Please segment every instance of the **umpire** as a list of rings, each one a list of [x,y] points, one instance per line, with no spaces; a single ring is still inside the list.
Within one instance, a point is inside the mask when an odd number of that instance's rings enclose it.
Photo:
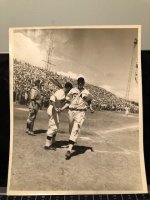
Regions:
[[[33,133],[34,122],[36,118],[38,111],[41,105],[41,94],[39,88],[40,90],[40,80],[36,80],[35,82],[35,86],[31,89],[30,96],[29,112],[29,114],[27,119],[26,130],[26,134],[27,132],[29,136],[30,135],[35,136],[34,131]]]

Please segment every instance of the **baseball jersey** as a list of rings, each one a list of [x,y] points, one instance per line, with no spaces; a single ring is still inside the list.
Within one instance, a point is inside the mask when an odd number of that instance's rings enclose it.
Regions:
[[[129,107],[125,107],[125,110],[128,115],[130,108]]]
[[[86,97],[90,94],[88,90],[87,89],[83,89],[81,92],[78,88],[74,87],[76,88],[72,88],[69,92],[66,97],[66,100],[70,102],[69,108],[82,109],[87,109],[87,104],[85,100],[84,101],[84,97]]]
[[[35,100],[37,104],[38,102],[40,105],[41,101],[41,94],[39,90],[35,87],[34,86],[31,90],[30,94],[30,98],[31,100]]]
[[[50,101],[52,101],[56,103],[57,105],[55,106],[60,107],[62,107],[66,97],[65,93],[63,89],[61,89],[57,90],[50,98]]]

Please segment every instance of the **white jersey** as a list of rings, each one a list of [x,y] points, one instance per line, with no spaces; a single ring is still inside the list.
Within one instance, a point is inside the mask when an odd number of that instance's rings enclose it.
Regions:
[[[84,101],[84,97],[88,96],[90,94],[88,90],[84,89],[81,91],[77,88],[75,87],[76,88],[72,88],[69,92],[66,97],[66,100],[70,102],[69,108],[76,109],[87,109],[87,104],[85,100]]]
[[[29,99],[28,98],[28,95],[26,91],[25,93],[25,100]]]
[[[63,89],[60,89],[56,91],[50,98],[50,100],[54,102],[59,101],[65,100],[65,95],[66,97],[65,93]]]
[[[66,97],[65,92],[63,89],[61,89],[57,90],[50,98],[50,101],[52,101],[56,103],[57,105],[56,106],[58,107],[62,107]]]
[[[129,107],[125,107],[125,114],[128,115],[129,114],[130,108]]]

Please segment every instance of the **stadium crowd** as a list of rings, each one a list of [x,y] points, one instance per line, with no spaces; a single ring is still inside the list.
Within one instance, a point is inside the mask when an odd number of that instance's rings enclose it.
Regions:
[[[41,110],[43,106],[44,107],[48,107],[49,103],[49,99],[51,95],[68,81],[72,83],[74,85],[76,84],[76,80],[69,78],[71,77],[66,77],[51,71],[51,72],[45,69],[34,66],[28,63],[19,61],[16,59],[14,59],[14,86],[13,90],[14,96],[14,102],[17,104],[23,104],[28,105],[29,103],[30,90],[34,85],[35,80],[39,79],[41,84],[41,93],[42,103]],[[125,107],[128,106],[130,110],[130,112],[134,113],[138,113],[139,109],[138,103],[137,103],[133,101],[128,101],[122,98],[120,98],[108,91],[104,89],[87,83],[86,87],[90,92],[93,96],[93,100],[92,102],[94,109],[99,111],[102,110],[108,110],[122,112],[120,111],[125,111]]]

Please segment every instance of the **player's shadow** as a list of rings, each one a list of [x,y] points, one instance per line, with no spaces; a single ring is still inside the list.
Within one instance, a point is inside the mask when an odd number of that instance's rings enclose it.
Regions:
[[[40,134],[48,132],[46,131],[48,130],[38,129],[40,130],[36,130],[35,129],[34,134]]]
[[[55,147],[58,148],[66,148],[69,144],[69,142],[67,141],[56,141],[55,143]]]
[[[73,148],[74,151],[71,155],[71,157],[76,156],[82,154],[84,154],[87,150],[91,150],[89,151],[94,152],[93,148],[91,147],[85,146],[81,146],[75,145]]]

